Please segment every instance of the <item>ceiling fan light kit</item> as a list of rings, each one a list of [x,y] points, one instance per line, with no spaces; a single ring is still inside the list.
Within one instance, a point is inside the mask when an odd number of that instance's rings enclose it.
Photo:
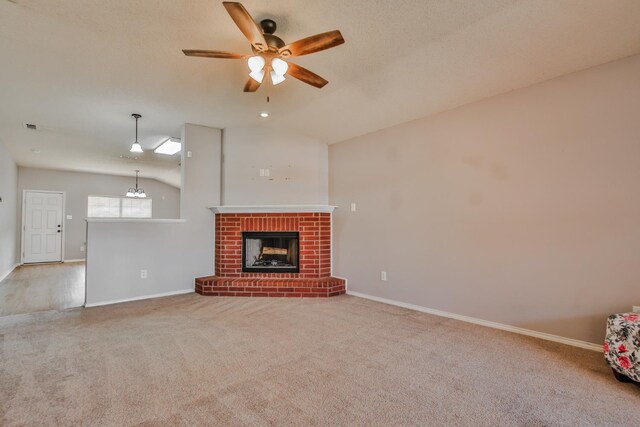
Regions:
[[[272,83],[274,86],[279,84],[283,82],[286,79],[284,75],[277,74],[276,72],[272,70],[270,74]]]
[[[264,58],[261,56],[257,55],[255,56],[249,57],[248,62],[249,69],[253,72],[261,71],[264,67],[266,62]]]
[[[258,83],[262,83],[262,82],[264,78],[264,74],[265,74],[264,70],[260,70],[258,71],[254,71],[249,74],[250,77]]]
[[[271,62],[271,67],[275,73],[279,75],[284,76],[288,70],[288,65],[286,62],[279,58],[273,58]]]
[[[246,59],[250,70],[249,78],[244,88],[245,92],[256,92],[264,80],[264,75],[269,72],[272,84],[277,85],[285,81],[285,73],[303,82],[318,88],[324,87],[328,81],[314,73],[294,63],[288,63],[284,59],[292,58],[317,52],[337,46],[345,42],[340,32],[336,30],[311,36],[288,44],[274,34],[277,28],[276,23],[270,19],[261,20],[259,27],[241,3],[235,2],[223,2],[223,5],[235,23],[250,43],[253,55],[240,54],[220,51],[202,50],[183,50],[184,54],[188,56],[228,59]]]

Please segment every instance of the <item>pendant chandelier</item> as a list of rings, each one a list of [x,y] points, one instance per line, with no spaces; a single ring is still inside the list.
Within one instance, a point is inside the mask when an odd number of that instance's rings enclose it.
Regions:
[[[129,197],[134,198],[132,197],[141,198],[145,198],[147,197],[145,192],[143,188],[139,188],[138,185],[138,176],[140,171],[136,169],[135,188],[129,188],[128,192],[126,193],[126,197]]]
[[[142,153],[143,151],[142,147],[138,141],[138,119],[142,117],[141,116],[140,114],[134,114],[136,113],[132,114],[132,117],[134,117],[136,122],[135,131],[135,140],[131,147],[130,152],[137,153]]]

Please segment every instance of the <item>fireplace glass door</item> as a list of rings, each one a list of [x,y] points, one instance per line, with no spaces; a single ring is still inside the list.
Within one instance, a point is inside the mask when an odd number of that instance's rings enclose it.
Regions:
[[[243,259],[242,272],[277,273],[295,273],[299,272],[299,240],[297,232],[242,232],[242,255]]]

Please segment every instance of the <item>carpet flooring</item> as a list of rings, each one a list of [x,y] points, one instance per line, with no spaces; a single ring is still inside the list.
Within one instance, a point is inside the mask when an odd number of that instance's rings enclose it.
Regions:
[[[101,307],[0,318],[0,426],[37,425],[146,426],[185,425],[467,425],[472,426],[521,425],[638,425],[640,421],[640,387],[616,382],[599,353],[473,325],[350,296],[327,299],[288,299],[203,297],[193,294]]]

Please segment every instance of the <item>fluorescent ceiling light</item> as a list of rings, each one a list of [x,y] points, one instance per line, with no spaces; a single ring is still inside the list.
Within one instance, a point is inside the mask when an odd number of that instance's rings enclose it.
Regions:
[[[153,151],[158,154],[173,155],[181,151],[181,141],[176,138],[169,138]]]
[[[260,115],[260,117],[264,118],[268,118],[269,117],[269,113],[267,112],[261,112]]]

